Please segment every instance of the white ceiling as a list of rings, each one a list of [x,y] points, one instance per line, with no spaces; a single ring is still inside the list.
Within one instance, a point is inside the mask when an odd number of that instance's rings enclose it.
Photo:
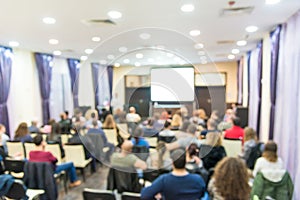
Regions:
[[[201,63],[201,59],[194,47],[195,43],[203,43],[208,62],[214,61],[228,61],[227,57],[233,48],[237,48],[235,42],[246,38],[248,45],[240,48],[241,52],[236,59],[243,53],[255,47],[256,43],[277,24],[285,22],[288,18],[300,8],[300,0],[283,0],[277,5],[266,5],[264,0],[238,0],[231,8],[254,6],[252,13],[229,16],[220,16],[222,9],[230,7],[227,0],[154,0],[150,1],[142,0],[113,0],[109,1],[97,0],[76,1],[72,0],[54,0],[50,1],[38,0],[0,0],[1,9],[0,16],[0,45],[6,45],[13,40],[20,42],[19,48],[40,52],[51,53],[55,50],[62,50],[62,57],[79,58],[85,54],[84,50],[88,48],[94,49],[94,53],[89,57],[89,61],[96,61],[105,60],[110,63],[118,62],[124,65],[123,60],[126,58],[130,59],[129,66],[139,61],[142,65],[163,64],[177,64],[186,62],[195,63]],[[99,24],[88,24],[83,22],[92,19],[108,19],[107,13],[111,10],[116,10],[122,13],[122,18],[114,20],[117,25]],[[196,9],[190,13],[181,12],[180,7],[187,3],[193,3]],[[47,25],[42,22],[43,17],[52,17],[56,19],[56,25]],[[259,28],[256,33],[248,34],[244,28],[252,24]],[[201,32],[200,36],[190,37],[189,31],[198,28]],[[143,40],[139,36],[142,32],[152,35],[148,40]],[[52,38],[59,40],[59,44],[51,45],[47,42]],[[101,41],[97,43],[90,40],[94,36],[101,36]],[[127,47],[128,53],[121,53],[118,49],[122,46]],[[171,52],[182,59],[175,59],[165,52]],[[143,53],[144,57],[140,59],[135,57],[135,53]],[[228,44],[217,44],[217,41],[232,41]],[[111,61],[106,57],[111,54],[116,58]]]

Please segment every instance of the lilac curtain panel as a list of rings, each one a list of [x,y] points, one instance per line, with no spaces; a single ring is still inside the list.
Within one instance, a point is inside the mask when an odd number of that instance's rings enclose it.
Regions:
[[[270,34],[271,42],[271,62],[270,81],[270,95],[271,101],[270,118],[269,135],[269,139],[271,140],[273,139],[274,125],[275,112],[276,98],[276,94],[277,76],[278,60],[279,52],[280,34],[281,30],[281,26],[279,26]]]
[[[112,95],[113,85],[113,65],[112,67],[111,65],[107,67],[108,80],[109,86],[109,92],[110,98],[109,101],[111,106]]]
[[[274,126],[274,140],[278,145],[278,154],[283,159],[285,166],[290,173],[294,184],[294,199],[300,199],[300,176],[300,102],[300,37],[300,11],[299,11],[289,19],[286,24],[282,24],[282,29],[280,35],[280,44],[277,74],[276,100]]]
[[[52,69],[53,63],[53,56],[51,55],[39,53],[35,53],[35,57],[36,65],[38,70],[39,78],[40,89],[42,101],[43,124],[47,124],[48,121],[50,117],[50,115],[49,100],[51,88]]]
[[[79,80],[80,64],[80,60],[76,59],[67,59],[69,71],[71,83],[71,87],[73,96],[73,100],[74,108],[80,107],[79,106],[78,98]]]
[[[97,108],[99,104],[99,89],[98,84],[99,74],[99,70],[100,64],[96,63],[91,63],[92,71],[93,88],[94,90],[95,107],[96,108]]]
[[[0,123],[4,125],[6,127],[6,131],[8,135],[10,135],[9,122],[7,105],[7,101],[10,89],[11,74],[12,66],[12,49],[10,48],[0,46]]]
[[[242,105],[243,101],[243,58],[241,58],[238,63],[237,79],[238,84],[237,82],[238,98],[237,103],[241,105]]]
[[[248,76],[249,76],[249,112],[248,122],[249,126],[257,131],[259,137],[260,116],[261,94],[261,87],[262,65],[262,43],[257,44],[257,48],[253,50],[250,54],[249,64],[248,66],[249,72]]]

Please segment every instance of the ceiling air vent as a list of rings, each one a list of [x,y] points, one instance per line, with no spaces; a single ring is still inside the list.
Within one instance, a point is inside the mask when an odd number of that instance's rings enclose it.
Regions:
[[[115,25],[117,24],[113,21],[109,19],[90,19],[88,20],[82,20],[82,24],[83,23],[86,25],[91,26],[106,25]]]
[[[235,44],[235,41],[233,40],[221,40],[216,42],[218,43],[216,44],[221,45],[234,44]]]
[[[220,15],[221,17],[226,16],[236,16],[240,15],[251,14],[254,8],[253,6],[248,6],[250,7],[238,7],[226,8],[222,9]]]

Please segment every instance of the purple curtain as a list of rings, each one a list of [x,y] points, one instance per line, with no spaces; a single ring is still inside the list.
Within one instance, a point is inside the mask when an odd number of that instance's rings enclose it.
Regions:
[[[38,70],[39,78],[40,89],[42,101],[42,102],[43,124],[47,124],[48,121],[50,117],[49,100],[51,88],[52,69],[53,63],[53,56],[48,54],[36,53],[35,52],[35,57],[36,65]]]
[[[69,71],[71,83],[71,87],[73,96],[73,100],[74,108],[75,108],[79,107],[78,98],[79,80],[80,64],[80,60],[76,59],[67,59]]]
[[[109,89],[110,97],[109,101],[111,105],[112,96],[113,84],[113,65],[112,67],[111,65],[107,67],[108,80],[109,84]]]
[[[12,66],[12,49],[10,48],[0,46],[0,123],[2,124],[6,127],[6,131],[8,135],[10,135],[9,122],[7,106],[7,101],[10,89],[11,74]]]
[[[269,137],[270,140],[273,140],[274,128],[275,111],[276,99],[276,93],[277,77],[278,59],[279,57],[280,39],[281,25],[280,25],[270,34],[271,42],[271,57],[270,86],[270,93],[271,103],[270,118]]]
[[[93,84],[95,99],[95,107],[96,109],[99,104],[99,88],[98,84],[99,74],[99,70],[100,64],[96,63],[91,63],[92,71],[92,76]]]
[[[238,104],[242,105],[243,101],[243,56],[238,62],[237,80],[237,85],[238,97],[237,102]]]
[[[258,98],[258,105],[257,122],[257,126],[256,128],[258,136],[259,136],[260,128],[260,124],[261,108],[261,104],[262,88],[261,80],[262,78],[262,56],[263,54],[262,41],[258,44],[258,48],[257,46],[259,52],[258,55],[258,75],[257,79],[258,83]]]

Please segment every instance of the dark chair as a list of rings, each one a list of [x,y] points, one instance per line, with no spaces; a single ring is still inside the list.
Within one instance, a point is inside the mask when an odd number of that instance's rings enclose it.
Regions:
[[[23,175],[25,162],[24,160],[17,160],[6,158],[4,161],[4,167],[5,171],[12,175],[13,177],[18,179],[22,179],[24,174]]]
[[[175,141],[176,141],[176,137],[174,136],[159,136],[158,139],[158,141],[162,141],[166,143],[171,143]]]
[[[121,194],[121,200],[140,200],[141,198],[140,199],[141,195],[138,193],[124,192]]]
[[[83,193],[83,199],[86,200],[116,200],[116,196],[115,195],[112,191],[106,190],[100,190],[84,188]]]
[[[119,192],[117,193],[128,192],[133,192],[138,193],[140,192],[142,187],[139,183],[139,179],[137,174],[134,168],[128,168],[116,167],[112,167],[111,169],[110,167],[109,173],[107,179],[107,189],[110,190],[115,190],[115,189]]]
[[[5,196],[6,198],[13,199],[26,199],[26,189],[23,184],[15,181],[12,185],[9,191],[8,192]]]
[[[135,145],[134,147],[133,145],[132,153],[133,153],[139,158],[144,161],[146,161],[149,156],[149,149],[145,146],[141,146]]]

